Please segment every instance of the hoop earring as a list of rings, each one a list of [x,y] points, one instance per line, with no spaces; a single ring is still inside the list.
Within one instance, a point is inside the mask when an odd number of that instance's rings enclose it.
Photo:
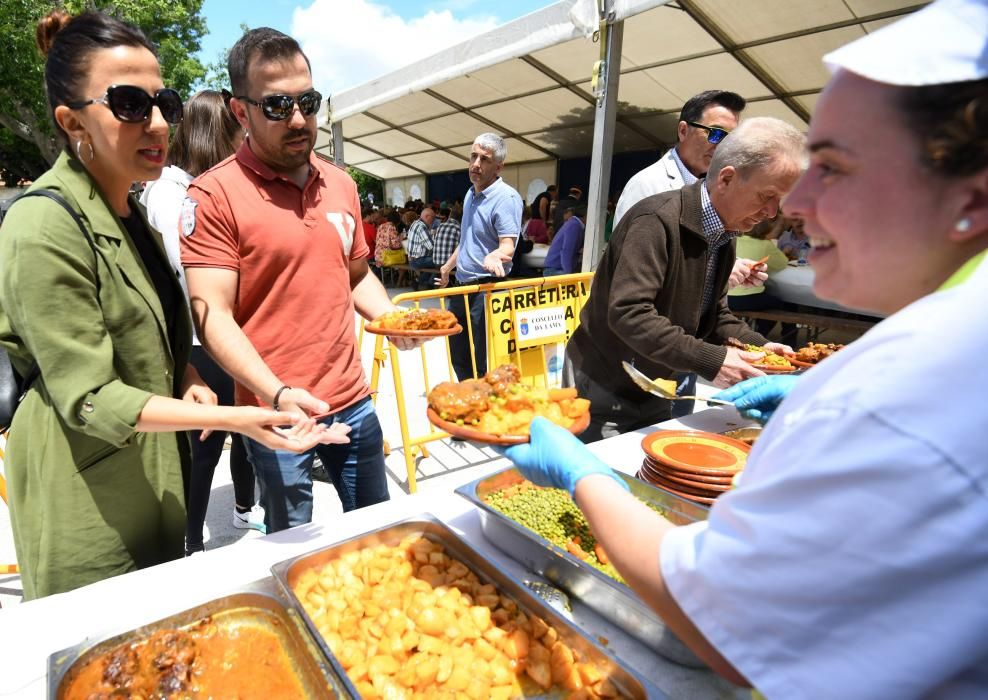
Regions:
[[[90,142],[85,142],[89,149],[89,156],[88,160],[83,158],[81,154],[81,148],[83,144],[82,140],[78,140],[76,146],[76,150],[78,159],[84,163],[91,163],[95,159],[95,155],[93,147]]]

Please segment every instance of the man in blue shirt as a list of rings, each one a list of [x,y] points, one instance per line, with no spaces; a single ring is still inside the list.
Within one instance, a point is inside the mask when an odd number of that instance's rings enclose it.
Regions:
[[[581,252],[583,243],[587,210],[586,205],[578,204],[567,208],[564,214],[564,221],[560,229],[554,236],[544,262],[544,275],[548,276],[573,273],[581,270]]]
[[[507,154],[507,146],[502,138],[492,133],[483,133],[472,144],[469,165],[469,175],[472,185],[464,200],[460,241],[453,253],[440,269],[441,275],[439,286],[444,287],[450,283],[449,274],[455,269],[455,285],[490,284],[510,273],[513,253],[520,232],[523,203],[519,194],[499,177]],[[469,295],[469,314],[473,332],[473,355],[476,362],[475,376],[467,327],[467,309],[462,296],[451,297],[450,307],[465,331],[450,337],[451,361],[458,380],[486,374],[487,339],[484,296],[481,292]]]

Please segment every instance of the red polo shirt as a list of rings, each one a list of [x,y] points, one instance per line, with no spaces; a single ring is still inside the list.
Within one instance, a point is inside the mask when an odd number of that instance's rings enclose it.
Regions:
[[[362,230],[357,188],[346,172],[312,155],[310,176],[303,189],[259,160],[245,141],[236,154],[201,175],[190,185],[182,222],[182,262],[185,267],[215,267],[239,272],[235,319],[271,370],[287,385],[304,388],[329,403],[334,413],[369,394],[357,345],[348,263],[368,256],[368,248]],[[257,397],[238,384],[237,403],[265,406],[271,397]]]

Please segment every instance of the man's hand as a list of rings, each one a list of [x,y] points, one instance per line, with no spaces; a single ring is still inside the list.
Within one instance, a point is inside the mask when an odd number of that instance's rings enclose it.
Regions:
[[[714,385],[721,388],[725,388],[751,377],[763,376],[764,372],[754,367],[750,364],[764,357],[764,353],[758,352],[747,352],[734,347],[728,347],[726,356],[723,365],[713,381]]]
[[[236,407],[235,419],[231,429],[261,443],[270,448],[300,453],[307,451],[320,444],[344,444],[349,443],[350,428],[347,424],[337,423],[330,425],[319,423],[312,417],[303,417],[299,412],[277,411],[256,407]]]
[[[451,268],[444,265],[440,267],[440,277],[436,282],[437,288],[444,288],[449,285],[449,281],[450,275],[452,268]]]
[[[411,350],[420,347],[428,338],[421,338],[402,336],[387,336],[388,340],[401,351]]]
[[[278,399],[280,412],[296,413],[304,417],[325,415],[330,409],[330,405],[326,402],[316,398],[307,391],[300,388],[289,388],[282,391]]]
[[[781,343],[771,342],[772,343],[767,343],[763,346],[765,349],[778,355],[784,356],[788,354],[792,354],[794,351],[792,347]]]
[[[184,372],[181,390],[181,396],[182,400],[205,405],[218,405],[218,400],[216,394],[206,385],[193,365],[188,364]]]
[[[735,262],[728,282],[729,290],[739,286],[751,287],[758,286],[762,286],[768,278],[767,267],[764,263],[758,263],[754,260],[738,258]]]
[[[504,263],[511,261],[513,256],[504,252],[500,248],[493,251],[486,256],[483,261],[483,267],[493,275],[497,277],[505,277]]]

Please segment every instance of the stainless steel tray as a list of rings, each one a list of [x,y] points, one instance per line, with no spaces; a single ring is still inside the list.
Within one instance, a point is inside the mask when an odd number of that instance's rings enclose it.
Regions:
[[[658,615],[627,586],[601,572],[489,506],[485,499],[488,494],[525,481],[519,471],[512,467],[461,486],[455,491],[479,508],[482,530],[489,541],[530,570],[544,577],[669,660],[697,668],[705,666],[668,628]],[[667,518],[676,525],[684,525],[706,519],[709,510],[630,476],[619,474],[636,497],[663,509]]]
[[[443,545],[449,553],[468,567],[484,582],[493,584],[501,594],[513,599],[527,615],[535,613],[558,631],[559,637],[586,660],[592,662],[629,698],[666,698],[654,685],[626,667],[589,636],[577,628],[532,593],[519,581],[499,569],[498,565],[470,546],[444,524],[430,515],[423,514],[277,564],[272,567],[273,574],[293,603],[349,693],[356,697],[360,697],[356,689],[294,594],[294,586],[301,574],[314,567],[320,567],[350,552],[382,544],[394,546],[407,536],[420,535]]]
[[[239,589],[227,595],[135,629],[91,637],[74,646],[52,654],[48,660],[48,696],[50,700],[61,699],[74,673],[90,660],[122,643],[127,643],[147,637],[159,630],[188,627],[209,616],[220,624],[244,622],[262,625],[276,633],[307,698],[350,698],[343,690],[339,681],[306,631],[304,625],[272,579],[264,579]]]

